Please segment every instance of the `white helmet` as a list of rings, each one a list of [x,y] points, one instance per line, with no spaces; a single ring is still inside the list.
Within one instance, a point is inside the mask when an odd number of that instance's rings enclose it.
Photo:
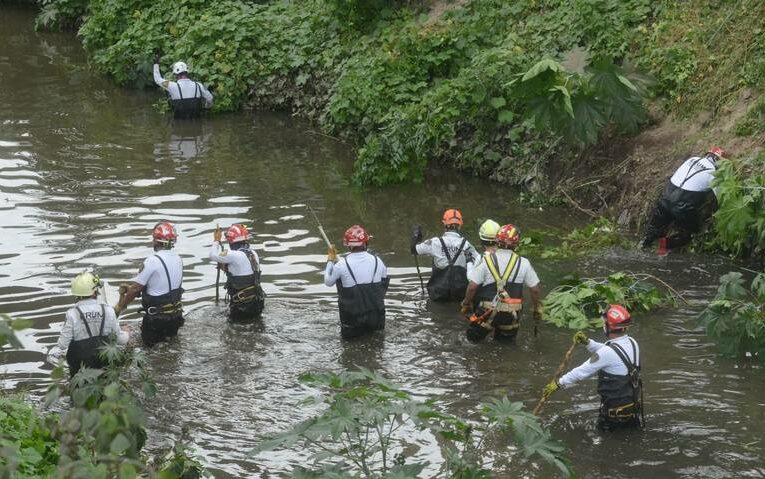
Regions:
[[[188,67],[185,62],[179,61],[173,64],[172,70],[175,75],[178,75],[182,73],[188,73]]]
[[[101,283],[99,277],[89,272],[84,272],[75,277],[72,281],[71,286],[71,294],[78,297],[89,297],[96,293]]]

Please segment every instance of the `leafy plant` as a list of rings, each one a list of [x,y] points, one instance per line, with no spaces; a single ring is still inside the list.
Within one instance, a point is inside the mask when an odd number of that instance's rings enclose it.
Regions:
[[[719,207],[713,218],[714,236],[712,245],[732,255],[746,257],[754,255],[762,255],[765,250],[765,186],[765,155],[761,155],[748,161],[737,161],[723,160],[718,162],[713,187],[716,188]]]
[[[594,253],[610,247],[621,245],[623,241],[615,224],[607,218],[599,218],[593,222],[565,234],[539,231],[524,233],[518,251],[522,255],[536,256],[546,259],[558,260],[578,257]],[[552,244],[544,240],[549,238],[562,238],[562,243]]]
[[[487,439],[509,432],[526,456],[537,455],[546,461],[556,465],[564,474],[571,475],[571,470],[562,455],[562,448],[553,442],[534,416],[523,411],[521,403],[512,403],[507,398],[491,401],[482,407],[482,422],[467,421],[438,411],[431,401],[417,401],[408,393],[398,388],[379,375],[366,370],[336,374],[324,373],[312,373],[301,375],[300,381],[308,385],[325,389],[324,394],[305,401],[304,406],[325,406],[323,412],[264,442],[254,450],[255,454],[277,448],[298,448],[313,452],[313,462],[321,469],[315,471],[301,470],[294,472],[292,477],[322,477],[326,478],[361,477],[415,478],[429,464],[422,462],[414,462],[406,455],[407,435],[415,430],[428,430],[439,436],[438,445],[445,450],[447,478],[492,477],[483,464]]]
[[[658,307],[673,305],[679,297],[676,292],[661,282],[669,290],[664,293],[650,282],[659,280],[651,275],[619,272],[603,278],[580,278],[576,276],[567,276],[561,284],[550,291],[543,301],[544,311],[543,319],[557,326],[579,330],[596,328],[602,325],[601,315],[609,304],[621,304],[634,313],[641,311],[649,311]]]
[[[730,357],[742,357],[748,353],[759,360],[765,362],[765,273],[758,273],[748,289],[742,273],[730,272],[720,278],[720,284],[716,296],[699,316],[699,321],[706,329],[708,335],[716,341],[723,354]]]
[[[56,465],[58,461],[58,443],[52,436],[50,427],[58,421],[56,415],[39,416],[34,407],[26,403],[23,397],[0,397],[0,454],[0,473],[13,471],[13,477],[22,478],[47,477],[52,475],[56,470]]]

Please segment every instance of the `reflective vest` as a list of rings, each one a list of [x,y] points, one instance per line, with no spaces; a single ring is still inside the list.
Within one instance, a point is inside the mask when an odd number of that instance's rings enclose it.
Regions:
[[[358,284],[354,273],[346,258],[346,267],[354,282],[353,286],[345,288],[340,280],[336,283],[338,294],[338,302],[341,324],[341,329],[344,333],[362,331],[373,331],[385,328],[385,310],[384,299],[389,283],[389,278],[383,278],[381,282],[374,283]],[[372,277],[373,282],[379,263],[379,259],[373,255],[375,259],[375,265]]]
[[[427,287],[430,299],[437,301],[457,301],[463,298],[468,284],[466,268],[455,264],[466,244],[467,240],[463,239],[454,257],[451,257],[444,241],[442,237],[439,238],[443,252],[448,262],[448,267],[441,269],[433,267],[430,279],[427,284]]]
[[[169,271],[164,261],[159,255],[155,255],[162,265],[165,272],[168,285],[169,292],[162,295],[154,296],[148,295],[145,291],[142,295],[142,305],[146,316],[155,319],[169,319],[182,317],[182,307],[181,298],[184,291],[182,287],[182,280],[178,288],[172,289],[172,286]]]
[[[501,275],[499,271],[499,266],[496,254],[486,253],[483,258],[495,282],[480,287],[475,295],[474,307],[477,314],[470,320],[489,330],[495,330],[495,335],[515,336],[519,325],[523,294],[523,284],[515,282],[519,274],[521,266],[521,257],[512,251],[511,256]]]
[[[194,97],[183,98],[183,93],[180,85],[178,85],[179,99],[170,99],[169,102],[174,113],[174,117],[178,119],[187,119],[200,117],[204,109],[205,100],[201,93],[200,83],[194,82],[195,86]]]
[[[225,286],[230,300],[230,308],[233,315],[246,314],[250,316],[257,316],[261,314],[264,305],[265,293],[262,288],[260,282],[261,271],[253,253],[248,249],[242,249],[241,251],[246,255],[250,262],[253,272],[254,273],[249,275],[235,276],[226,270],[227,281]]]
[[[80,308],[76,307],[80,319],[84,324],[89,338],[72,341],[67,349],[66,358],[70,371],[71,376],[75,375],[83,365],[89,368],[102,368],[106,366],[107,362],[99,357],[99,348],[108,343],[109,337],[103,334],[106,316],[105,311],[105,307],[102,303],[100,315],[100,327],[97,335],[93,335],[88,322],[85,318],[84,314]]]
[[[627,368],[628,373],[624,375],[618,375],[607,373],[602,370],[598,372],[598,392],[601,397],[601,406],[600,410],[601,420],[614,423],[624,423],[632,421],[638,421],[643,416],[642,405],[642,380],[640,376],[640,365],[631,362],[626,352],[620,345],[609,342],[605,344],[613,349]],[[636,359],[636,347],[633,339],[629,338],[632,348],[632,357]]]

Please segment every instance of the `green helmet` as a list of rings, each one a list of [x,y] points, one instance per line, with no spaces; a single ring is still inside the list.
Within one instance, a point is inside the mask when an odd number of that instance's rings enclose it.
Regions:
[[[490,219],[488,219],[481,224],[479,231],[479,238],[483,241],[495,241],[498,232],[501,226],[496,222]]]
[[[71,294],[78,297],[89,297],[96,293],[100,283],[99,278],[90,272],[84,272],[75,277],[72,281],[71,286]]]

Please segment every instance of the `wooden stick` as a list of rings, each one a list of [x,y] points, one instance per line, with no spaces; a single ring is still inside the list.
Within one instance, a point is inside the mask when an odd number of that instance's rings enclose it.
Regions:
[[[570,359],[577,345],[578,344],[574,342],[568,350],[565,355],[562,362],[557,369],[551,381],[557,380],[562,373],[566,365]],[[543,406],[547,399],[543,394],[532,413],[533,415],[538,416]]]

